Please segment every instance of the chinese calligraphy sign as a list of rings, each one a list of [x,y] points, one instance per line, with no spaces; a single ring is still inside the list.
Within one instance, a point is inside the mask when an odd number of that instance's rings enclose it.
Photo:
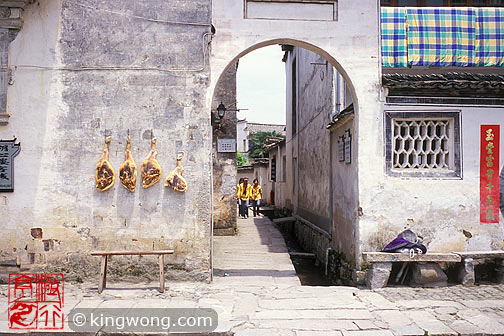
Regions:
[[[352,137],[349,129],[345,131],[344,144],[344,155],[345,163],[351,163],[351,139]]]
[[[16,139],[12,140],[0,140],[0,192],[14,192],[14,166],[13,164],[14,158],[20,151],[21,147],[20,143],[15,144]]]
[[[9,328],[14,329],[63,329],[63,324],[64,318],[63,314],[64,296],[64,281],[63,274],[59,273],[14,273],[9,275],[8,290],[8,310]]]
[[[481,137],[480,160],[480,223],[499,223],[499,164],[500,125],[481,125]]]

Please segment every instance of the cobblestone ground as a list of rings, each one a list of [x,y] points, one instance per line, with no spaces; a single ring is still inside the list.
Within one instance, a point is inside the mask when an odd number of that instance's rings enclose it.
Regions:
[[[469,336],[504,335],[504,285],[484,285],[472,287],[454,286],[430,289],[402,287],[390,287],[372,291],[362,288],[337,286],[331,287],[315,287],[301,286],[288,255],[283,239],[267,218],[239,220],[239,234],[235,237],[215,237],[215,279],[211,284],[191,282],[168,282],[166,293],[159,293],[156,283],[141,284],[123,283],[110,283],[103,293],[97,294],[97,283],[65,284],[65,315],[73,308],[140,308],[144,307],[173,308],[213,308],[219,313],[219,324],[213,335],[226,335],[249,336],[255,335],[322,336],[435,336]],[[7,325],[7,286],[0,285],[0,334],[12,334]],[[66,327],[65,332],[72,332]]]
[[[459,301],[472,300],[504,300],[504,286],[486,284],[472,287],[467,287],[456,285],[440,288],[434,288],[428,289],[422,288],[400,287],[388,287],[380,290],[380,294],[390,301],[427,299],[434,300]]]

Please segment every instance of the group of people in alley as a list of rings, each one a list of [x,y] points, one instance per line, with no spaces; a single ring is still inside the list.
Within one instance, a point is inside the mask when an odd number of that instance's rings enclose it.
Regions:
[[[247,177],[240,179],[237,188],[237,196],[239,207],[239,214],[240,218],[249,218],[248,213],[249,203],[252,202],[253,216],[255,217],[259,215],[259,208],[262,197],[262,189],[258,182],[257,177],[253,181],[253,185],[249,185]]]

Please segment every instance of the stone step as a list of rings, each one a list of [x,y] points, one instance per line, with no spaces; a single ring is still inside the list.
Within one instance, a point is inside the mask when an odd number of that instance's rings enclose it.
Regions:
[[[273,219],[273,223],[285,223],[296,222],[296,218],[294,217],[282,217],[284,218],[279,218]]]
[[[289,252],[289,255],[292,257],[307,259],[316,259],[316,255],[314,253],[296,252]]]

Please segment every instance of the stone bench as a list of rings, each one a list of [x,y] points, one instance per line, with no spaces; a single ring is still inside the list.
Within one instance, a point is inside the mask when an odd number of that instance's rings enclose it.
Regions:
[[[100,277],[98,289],[98,293],[102,293],[102,292],[106,287],[106,273],[108,260],[108,256],[115,255],[158,255],[159,267],[160,292],[164,292],[165,288],[164,267],[164,256],[168,254],[172,254],[175,252],[172,250],[161,250],[157,251],[99,251],[90,253],[93,256],[102,256],[100,272]]]
[[[371,289],[386,287],[392,268],[392,263],[397,262],[401,262],[405,263],[400,273],[404,270],[404,266],[409,262],[422,263],[437,263],[442,262],[459,263],[462,259],[460,255],[452,253],[438,253],[416,254],[413,256],[407,253],[368,252],[363,252],[363,260],[371,264],[371,269],[367,272],[366,281],[367,286]],[[432,268],[427,270],[431,273],[435,273],[441,271]]]
[[[504,251],[474,251],[470,252],[454,252],[462,258],[462,264],[459,270],[458,275],[458,281],[464,285],[474,285],[475,281],[474,262],[475,259],[495,259],[497,264],[496,270],[497,272],[497,283],[504,283]]]

